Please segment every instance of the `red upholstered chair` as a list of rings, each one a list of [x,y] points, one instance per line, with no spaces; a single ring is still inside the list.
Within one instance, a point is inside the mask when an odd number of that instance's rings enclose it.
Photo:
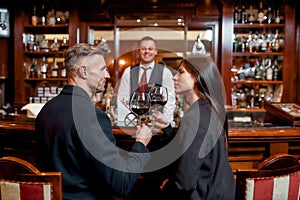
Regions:
[[[0,159],[0,200],[13,200],[17,199],[22,200],[62,200],[62,176],[61,172],[40,172],[36,167],[24,160],[18,158],[12,157],[4,157]]]
[[[284,200],[282,199],[291,200],[299,200],[300,196],[300,190],[299,192],[300,182],[300,166],[299,162],[294,162],[296,158],[292,159],[292,155],[285,155],[279,154],[269,158],[264,162],[259,167],[264,169],[244,170],[237,170],[236,175],[236,200]],[[282,159],[287,161],[282,163]]]

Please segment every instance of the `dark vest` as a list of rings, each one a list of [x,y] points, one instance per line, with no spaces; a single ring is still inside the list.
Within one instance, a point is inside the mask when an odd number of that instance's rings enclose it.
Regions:
[[[150,79],[148,82],[148,88],[152,86],[153,84],[156,85],[162,85],[162,81],[163,73],[164,66],[160,64],[155,64],[154,68],[153,69],[151,74]],[[130,69],[130,87],[131,94],[138,89],[138,82],[139,72],[140,68],[138,64],[137,66],[132,66]]]

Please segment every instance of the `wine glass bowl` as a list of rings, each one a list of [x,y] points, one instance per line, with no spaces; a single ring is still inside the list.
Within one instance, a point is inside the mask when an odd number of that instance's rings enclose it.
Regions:
[[[162,86],[157,85],[153,85],[155,86],[152,86],[149,92],[150,102],[151,106],[153,106],[157,104],[163,106],[167,103],[168,99],[168,92],[167,88]]]
[[[150,107],[150,101],[148,93],[138,92],[134,92],[131,97],[129,105],[131,111],[136,115],[138,119],[138,123],[141,123],[141,116],[146,114],[149,111]]]

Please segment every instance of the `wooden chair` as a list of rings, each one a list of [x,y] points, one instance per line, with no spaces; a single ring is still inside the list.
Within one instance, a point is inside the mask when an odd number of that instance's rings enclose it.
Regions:
[[[266,159],[257,166],[257,169],[262,170],[272,170],[284,168],[295,166],[300,164],[296,157],[293,156],[289,154],[281,153],[282,154],[277,154],[273,155]]]
[[[13,157],[2,157],[0,160],[0,200],[6,200],[8,199],[12,200],[16,199],[25,200],[29,199],[40,200],[62,200],[62,176],[61,172],[41,172],[34,166],[26,161],[19,158]]]
[[[236,175],[236,200],[264,200],[268,199],[273,200],[280,200],[284,199],[295,200],[299,200],[300,196],[300,190],[299,192],[300,182],[300,165],[297,159],[291,155],[283,154],[279,154],[271,157],[262,162],[258,167],[260,169],[246,170],[237,170]]]

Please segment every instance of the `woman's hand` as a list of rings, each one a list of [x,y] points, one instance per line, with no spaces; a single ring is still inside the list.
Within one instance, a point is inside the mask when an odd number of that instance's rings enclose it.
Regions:
[[[157,110],[152,110],[152,116],[151,121],[152,125],[160,129],[166,128],[170,124],[166,117],[159,111]]]
[[[150,141],[152,137],[152,132],[151,130],[147,125],[143,124],[142,125],[137,127],[139,128],[137,129],[135,137],[136,141],[136,142],[140,142],[144,144],[146,147]]]

